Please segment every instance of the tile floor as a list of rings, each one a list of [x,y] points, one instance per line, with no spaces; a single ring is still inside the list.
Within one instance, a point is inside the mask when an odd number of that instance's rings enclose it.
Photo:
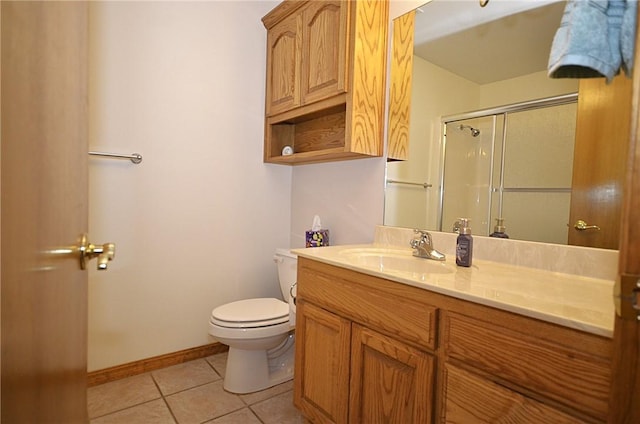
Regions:
[[[132,424],[176,424],[204,423],[213,424],[289,424],[308,423],[293,405],[293,381],[287,382],[263,391],[242,395],[233,394],[223,390],[223,379],[226,362],[226,352],[208,357],[88,388],[88,410],[91,424],[115,423]]]

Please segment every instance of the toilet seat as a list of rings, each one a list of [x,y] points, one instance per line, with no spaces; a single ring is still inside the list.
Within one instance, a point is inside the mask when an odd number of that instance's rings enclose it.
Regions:
[[[286,323],[289,319],[289,305],[283,301],[273,298],[256,298],[237,301],[222,305],[214,309],[211,314],[210,322],[218,326],[228,328],[251,328],[271,326]]]

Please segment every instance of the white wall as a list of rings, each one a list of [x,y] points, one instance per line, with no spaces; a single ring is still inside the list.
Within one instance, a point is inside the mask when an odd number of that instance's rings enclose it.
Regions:
[[[211,343],[206,330],[211,309],[222,303],[247,297],[278,295],[279,289],[272,255],[275,248],[289,245],[291,214],[291,168],[262,163],[266,32],[260,20],[277,2],[96,2],[91,5],[90,149],[123,153],[140,152],[144,158],[140,165],[107,159],[90,159],[90,240],[117,243],[116,257],[106,272],[91,271],[89,293],[89,371]]]
[[[367,158],[340,162],[308,165],[295,167],[293,171],[292,201],[291,242],[292,247],[304,247],[305,231],[310,229],[314,215],[319,215],[324,228],[330,229],[330,245],[364,243],[373,242],[375,225],[382,225],[384,202],[384,182],[385,162],[383,158]]]

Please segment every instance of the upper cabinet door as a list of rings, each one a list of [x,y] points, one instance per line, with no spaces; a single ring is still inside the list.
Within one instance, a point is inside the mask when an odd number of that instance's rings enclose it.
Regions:
[[[302,17],[298,14],[293,14],[276,24],[268,33],[267,37],[268,49],[267,54],[268,80],[266,86],[266,111],[268,116],[292,109],[300,105],[301,101],[300,92],[300,77]]]
[[[303,9],[302,66],[301,94],[303,104],[307,104],[346,92],[348,26],[347,21],[349,3],[342,1],[323,1],[321,2],[311,2]]]

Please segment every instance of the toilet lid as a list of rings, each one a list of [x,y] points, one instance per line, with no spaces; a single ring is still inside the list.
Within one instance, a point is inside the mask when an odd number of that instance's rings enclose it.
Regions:
[[[278,324],[289,321],[289,305],[283,301],[273,298],[256,298],[254,299],[248,299],[232,302],[218,307],[213,310],[211,316],[211,322],[224,327],[259,327]]]

